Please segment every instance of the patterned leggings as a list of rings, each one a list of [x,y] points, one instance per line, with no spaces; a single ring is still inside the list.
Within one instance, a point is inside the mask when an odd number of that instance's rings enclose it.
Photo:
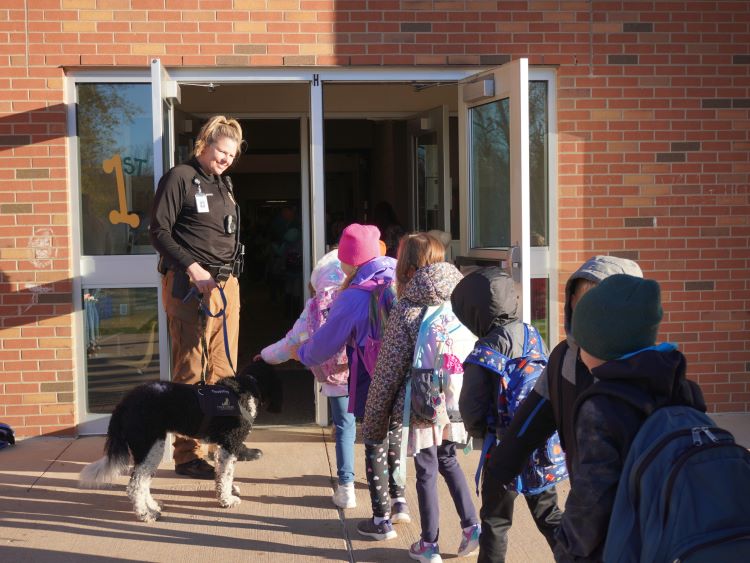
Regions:
[[[400,423],[391,422],[387,438],[382,443],[375,445],[365,444],[365,458],[366,473],[371,499],[373,516],[384,517],[390,513],[390,498],[404,497],[404,488],[397,486],[393,478],[394,471],[400,464],[402,427]]]

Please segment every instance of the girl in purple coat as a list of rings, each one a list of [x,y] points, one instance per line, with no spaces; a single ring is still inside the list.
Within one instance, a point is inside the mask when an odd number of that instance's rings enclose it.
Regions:
[[[296,357],[307,366],[321,365],[345,345],[350,370],[348,412],[359,418],[363,417],[371,375],[365,368],[365,343],[369,335],[371,291],[373,285],[392,282],[395,276],[396,261],[392,258],[380,255],[379,230],[371,225],[351,224],[343,232],[339,243],[338,254],[342,269],[347,276],[341,286],[341,290],[331,305],[326,323],[296,350]],[[402,487],[397,486],[392,476],[395,465],[400,459],[400,435],[390,434],[380,445],[366,444],[366,464],[373,511],[373,518],[365,529],[358,530],[364,535],[380,540],[396,537],[391,520],[391,512],[395,521],[410,521]],[[382,501],[382,485],[372,482],[369,476],[382,474],[382,468],[387,469],[391,506],[385,506]],[[345,488],[339,487],[342,504],[354,504],[354,490],[353,483]]]

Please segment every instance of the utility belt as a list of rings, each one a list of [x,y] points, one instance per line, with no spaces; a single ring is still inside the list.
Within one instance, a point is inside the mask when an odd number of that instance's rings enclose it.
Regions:
[[[226,282],[231,274],[238,278],[244,270],[244,256],[245,252],[244,245],[240,243],[239,251],[235,259],[230,262],[210,264],[206,263],[199,263],[202,268],[209,272],[216,282]],[[173,269],[164,257],[160,256],[157,266],[157,271],[164,276],[169,270]]]

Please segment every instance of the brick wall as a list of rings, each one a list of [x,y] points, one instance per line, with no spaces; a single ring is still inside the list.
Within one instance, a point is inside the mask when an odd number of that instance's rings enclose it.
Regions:
[[[679,2],[621,1],[228,0],[5,0],[0,8],[0,418],[25,435],[71,432],[74,421],[74,366],[71,352],[72,316],[69,192],[67,174],[62,66],[145,67],[155,55],[167,66],[496,65],[525,55],[531,64],[558,65],[559,232],[561,281],[582,261],[597,252],[638,259],[647,275],[662,282],[666,313],[661,337],[679,343],[688,356],[690,374],[701,383],[715,411],[750,411],[750,200],[750,3],[743,0]]]

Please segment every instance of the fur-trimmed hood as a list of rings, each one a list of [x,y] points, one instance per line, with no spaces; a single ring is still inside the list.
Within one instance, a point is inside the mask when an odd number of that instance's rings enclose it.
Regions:
[[[447,261],[428,265],[419,269],[405,287],[401,297],[421,306],[435,306],[449,300],[454,289],[463,277],[459,270]]]

